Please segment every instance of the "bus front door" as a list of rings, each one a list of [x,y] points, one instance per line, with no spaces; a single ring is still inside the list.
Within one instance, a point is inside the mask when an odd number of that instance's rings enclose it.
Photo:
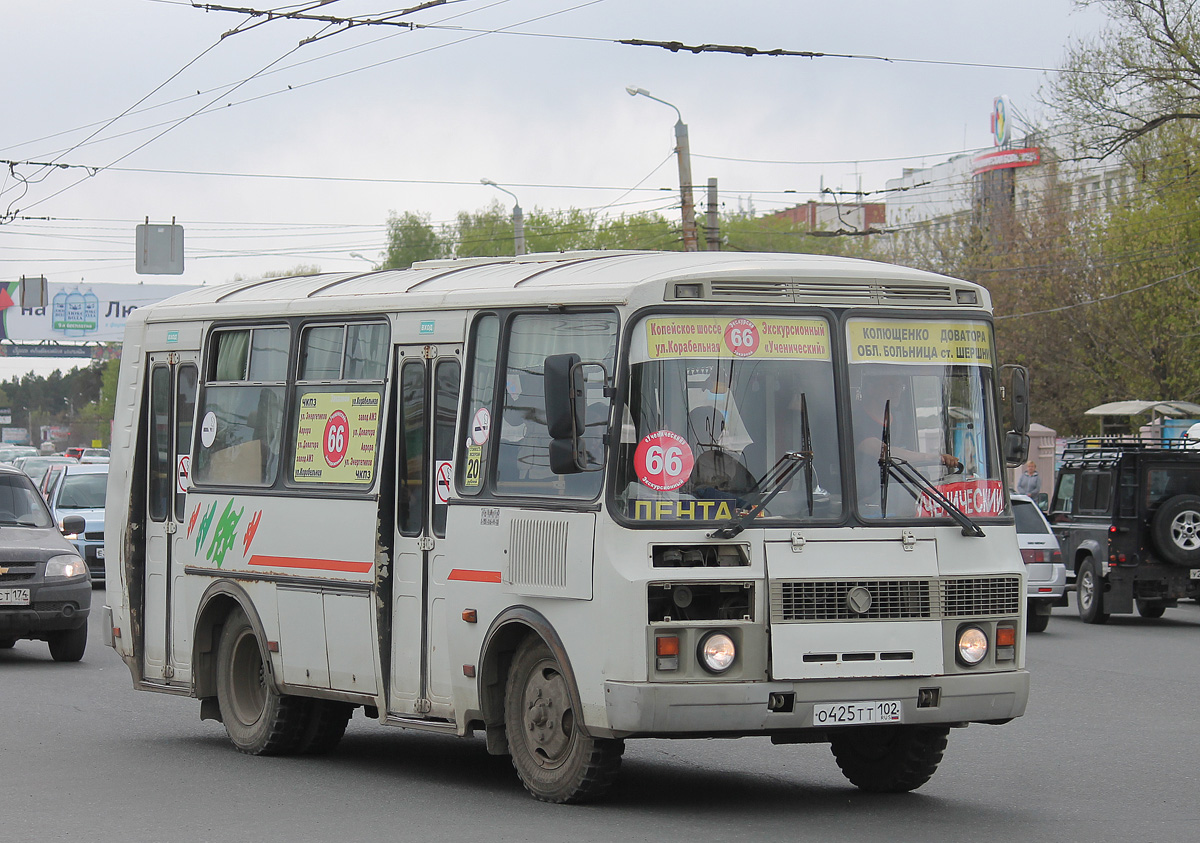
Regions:
[[[391,623],[390,660],[389,712],[397,717],[452,719],[449,667],[445,663],[445,602],[431,581],[431,572],[443,567],[436,564],[445,532],[455,423],[461,376],[461,346],[428,346],[397,348],[396,374],[398,388],[395,430],[390,432],[395,444],[394,555],[391,576]]]
[[[185,536],[185,499],[190,470],[190,449],[198,380],[197,354],[193,351],[149,354],[148,367],[150,374],[147,430],[144,594],[142,671],[144,679],[154,682],[188,681],[186,677],[175,675],[179,664],[190,666],[191,628],[173,630],[171,605],[176,583],[183,573],[173,565],[174,545]]]

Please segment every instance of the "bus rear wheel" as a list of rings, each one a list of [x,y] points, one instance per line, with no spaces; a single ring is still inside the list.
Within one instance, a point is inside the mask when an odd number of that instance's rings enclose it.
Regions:
[[[222,720],[231,741],[239,751],[252,755],[275,755],[291,753],[298,748],[304,723],[303,699],[279,694],[268,677],[259,640],[245,614],[238,611],[227,621],[219,643],[217,661],[217,696]]]
[[[529,793],[543,802],[574,803],[594,800],[606,792],[616,777],[624,747],[623,741],[591,738],[580,730],[567,681],[556,659],[544,642],[534,636],[521,645],[510,667],[505,694],[505,724],[513,765]]]
[[[859,789],[874,792],[908,792],[926,783],[937,769],[947,744],[949,727],[891,726],[841,727],[831,731],[831,750],[845,777]]]
[[[305,700],[306,705],[304,717],[305,722],[297,746],[297,753],[308,755],[324,755],[333,751],[340,742],[345,732],[354,707],[347,703],[321,699]]]

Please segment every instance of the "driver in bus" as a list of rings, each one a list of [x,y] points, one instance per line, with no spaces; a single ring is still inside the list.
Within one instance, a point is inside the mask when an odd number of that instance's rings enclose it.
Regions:
[[[689,426],[698,411],[708,411],[708,418],[719,419],[719,423],[705,425],[707,429],[689,429],[687,438],[700,440],[723,450],[740,452],[753,442],[744,424],[731,388],[732,374],[732,360],[724,368],[718,360],[710,371],[707,380],[699,387],[688,387]]]
[[[902,376],[884,375],[875,377],[864,377],[854,396],[857,405],[855,430],[859,465],[876,465],[881,451],[885,408],[890,400],[890,453],[892,457],[904,460],[916,467],[943,466],[949,474],[961,471],[962,463],[954,454],[939,451],[927,452],[920,450],[912,425],[904,421],[912,415],[911,401],[908,397],[909,380]]]

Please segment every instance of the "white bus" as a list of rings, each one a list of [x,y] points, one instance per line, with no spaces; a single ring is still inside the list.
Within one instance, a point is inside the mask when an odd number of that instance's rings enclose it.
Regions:
[[[105,632],[139,689],[198,698],[201,718],[222,721],[236,749],[252,754],[321,753],[336,746],[355,707],[382,724],[464,736],[483,732],[488,753],[509,755],[523,784],[539,800],[573,803],[598,797],[615,778],[626,738],[769,736],[775,744],[828,743],[848,780],[870,791],[911,791],[937,769],[951,727],[1011,721],[1026,709],[1024,577],[1004,482],[1004,465],[1021,461],[1027,415],[1023,370],[1016,370],[1003,403],[987,291],[971,283],[900,267],[849,259],[781,254],[593,252],[425,262],[406,270],[271,279],[202,288],[136,311],[129,320],[118,389],[107,507]]]

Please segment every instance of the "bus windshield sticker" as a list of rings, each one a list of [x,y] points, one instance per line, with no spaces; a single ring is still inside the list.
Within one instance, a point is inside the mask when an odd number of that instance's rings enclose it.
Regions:
[[[480,407],[474,414],[471,427],[471,437],[475,445],[481,446],[487,442],[490,434],[490,413],[487,407]]]
[[[467,449],[464,478],[462,483],[467,487],[479,487],[481,480],[482,446],[470,444]]]
[[[825,320],[814,318],[783,318],[771,317],[739,318],[667,316],[646,319],[646,359],[726,358],[785,359],[827,361],[831,359],[829,329]]]
[[[210,411],[204,416],[201,427],[201,442],[205,448],[210,448],[215,441],[217,430],[217,418],[215,412]]]
[[[301,396],[296,432],[296,444],[293,478],[298,482],[341,483],[369,485],[372,481],[378,442],[380,397],[377,392],[311,392]]]
[[[938,484],[937,489],[968,517],[988,517],[1003,515],[1005,508],[1005,498],[1002,481],[997,479],[985,479],[943,484]],[[943,518],[947,515],[942,507],[926,494],[922,494],[917,503],[916,516],[924,518]]]
[[[694,459],[691,447],[683,436],[668,430],[661,430],[649,434],[640,441],[634,455],[635,471],[639,482],[651,489],[661,492],[672,491],[681,487],[690,479],[694,466]]]
[[[989,367],[993,365],[991,327],[983,322],[956,322],[897,320],[875,320],[853,319],[847,324],[849,363],[964,365]]]

